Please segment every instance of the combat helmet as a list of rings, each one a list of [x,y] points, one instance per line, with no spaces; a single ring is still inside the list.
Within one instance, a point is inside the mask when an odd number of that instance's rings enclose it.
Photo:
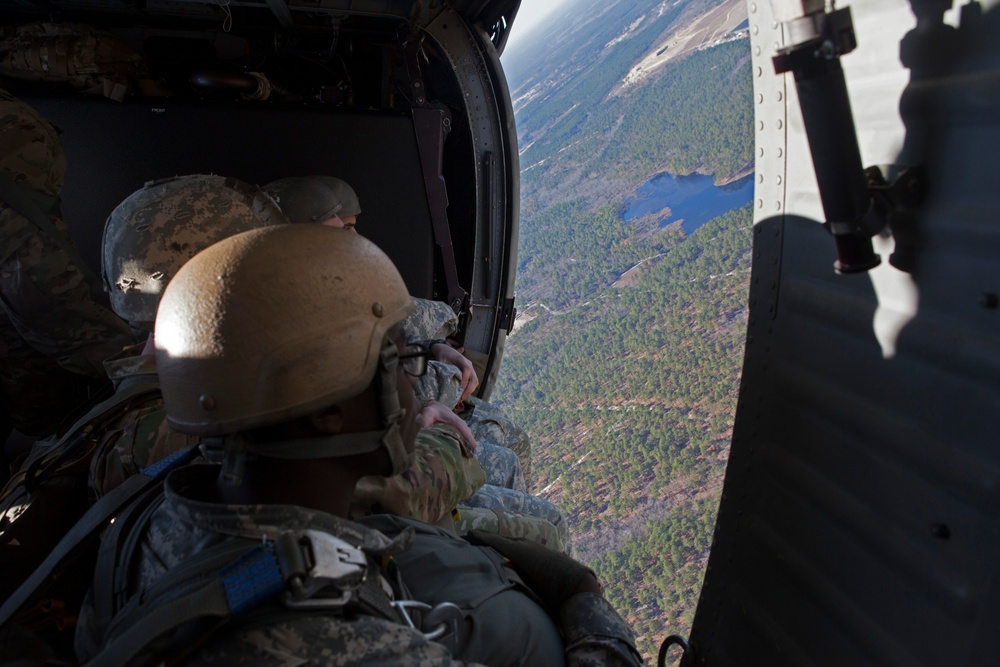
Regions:
[[[120,203],[107,220],[103,236],[102,279],[115,313],[135,326],[146,329],[154,321],[158,304],[164,288],[184,263],[204,248],[237,233],[287,222],[274,202],[257,187],[236,179],[213,175],[191,175],[151,181]]]
[[[0,88],[0,173],[10,181],[50,197],[57,197],[63,185],[67,164],[65,155],[55,129],[47,120],[26,104],[11,95],[6,91]]]
[[[263,190],[273,198],[289,221],[293,223],[321,223],[335,215],[342,217],[355,216],[361,213],[360,203],[356,194],[349,184],[340,179],[328,176],[303,176],[279,179],[263,186]]]
[[[387,448],[395,475],[406,469],[410,460],[398,428],[402,415],[396,389],[397,349],[385,336],[391,327],[404,319],[413,309],[406,286],[392,261],[375,245],[358,235],[319,225],[290,225],[250,231],[215,244],[187,263],[166,288],[156,320],[158,370],[169,424],[178,431],[207,437],[222,436],[226,468],[245,455],[307,459],[345,456]],[[361,393],[377,377],[381,430],[275,443],[253,441],[248,431],[302,417]]]

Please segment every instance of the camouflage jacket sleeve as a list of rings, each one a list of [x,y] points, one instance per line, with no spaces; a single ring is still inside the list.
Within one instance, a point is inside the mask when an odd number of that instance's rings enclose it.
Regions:
[[[635,638],[629,627],[605,599],[592,593],[581,593],[571,597],[559,611],[558,625],[564,637],[567,667],[590,667],[609,666],[638,667],[644,663],[635,646]]]
[[[452,335],[457,329],[457,316],[450,306],[440,301],[415,298],[410,298],[415,308],[413,313],[404,320],[403,329],[409,337],[420,339],[443,339]]]
[[[400,475],[390,478],[375,476],[362,478],[357,485],[351,509],[351,517],[356,518],[370,514],[386,513],[418,520],[427,523],[435,523],[448,514],[460,503],[482,486],[485,480],[485,473],[476,459],[463,457],[460,436],[452,426],[437,424],[418,432],[413,460],[409,468]]]

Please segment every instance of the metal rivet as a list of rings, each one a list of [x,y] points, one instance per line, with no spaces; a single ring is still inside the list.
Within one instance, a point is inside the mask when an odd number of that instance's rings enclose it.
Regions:
[[[750,12],[752,13],[756,13],[757,11],[757,5],[754,3],[750,5]]]
[[[779,102],[783,100],[783,93],[779,91],[776,95],[776,98]]]
[[[758,155],[759,157],[763,157],[764,155],[764,148],[762,147],[758,149]]]
[[[763,183],[764,179],[764,175],[759,173],[757,179],[758,183]]]
[[[761,54],[761,48],[758,46],[754,48],[754,53],[756,56],[760,56]]]
[[[761,67],[758,67],[756,71],[756,75],[761,78],[763,71]]]
[[[763,130],[765,126],[763,121],[759,121],[758,123],[758,127],[759,131],[762,131]]]
[[[777,122],[777,129],[781,130],[783,127],[783,121],[779,119]]]
[[[757,203],[757,207],[759,208],[763,208],[763,200],[761,199],[759,199]]]
[[[777,185],[781,185],[783,181],[782,177],[780,175],[776,177],[776,183]]]
[[[381,318],[384,313],[384,306],[379,302],[375,302],[372,307],[372,311],[375,317]]]
[[[783,149],[779,148],[777,150],[777,157],[781,158],[782,156],[783,158]]]
[[[755,25],[752,27],[752,31],[754,35],[757,35],[759,31],[759,29],[757,25]]]
[[[782,202],[778,201],[776,203],[776,209],[774,210],[781,210],[781,203]]]
[[[758,94],[757,100],[758,102],[758,104],[762,104],[764,100],[764,98],[763,94]]]
[[[199,403],[202,409],[209,411],[214,410],[216,406],[216,402],[213,396],[207,395],[201,395],[199,398]]]

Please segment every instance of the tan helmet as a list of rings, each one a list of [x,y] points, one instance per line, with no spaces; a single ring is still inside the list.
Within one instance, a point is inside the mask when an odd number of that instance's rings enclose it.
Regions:
[[[404,470],[410,460],[398,432],[400,413],[395,384],[396,346],[385,344],[387,331],[413,310],[406,286],[391,260],[377,246],[356,234],[320,225],[292,225],[252,231],[229,238],[200,253],[180,270],[164,294],[156,322],[158,368],[169,424],[178,431],[205,436],[233,434],[306,415],[361,393],[379,373],[381,431],[312,440],[254,444],[243,440],[238,451],[283,458],[321,458],[359,453],[387,447],[395,473]]]
[[[114,311],[135,326],[146,328],[153,322],[161,295],[167,284],[185,262],[206,247],[240,232],[287,222],[271,199],[257,187],[236,179],[213,175],[191,175],[149,182],[118,205],[107,220],[104,232],[102,260],[102,278]]]
[[[341,217],[356,216],[361,213],[359,200],[353,189],[343,180],[327,176],[303,176],[279,179],[263,186],[263,190],[274,199],[290,222],[295,223],[321,223],[335,215]]]
[[[25,186],[37,192],[53,197],[58,195],[63,185],[67,164],[56,130],[48,121],[30,107],[0,88],[0,172],[11,181]]]

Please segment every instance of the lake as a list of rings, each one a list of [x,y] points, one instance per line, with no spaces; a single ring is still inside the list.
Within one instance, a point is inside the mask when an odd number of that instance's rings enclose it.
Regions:
[[[753,179],[752,174],[722,187],[714,185],[712,176],[695,174],[683,176],[661,173],[651,179],[637,189],[635,195],[625,199],[626,208],[623,215],[625,221],[660,211],[668,207],[672,210],[670,216],[661,221],[661,227],[683,219],[682,228],[685,234],[689,234],[710,220],[729,211],[743,206],[753,199]]]

